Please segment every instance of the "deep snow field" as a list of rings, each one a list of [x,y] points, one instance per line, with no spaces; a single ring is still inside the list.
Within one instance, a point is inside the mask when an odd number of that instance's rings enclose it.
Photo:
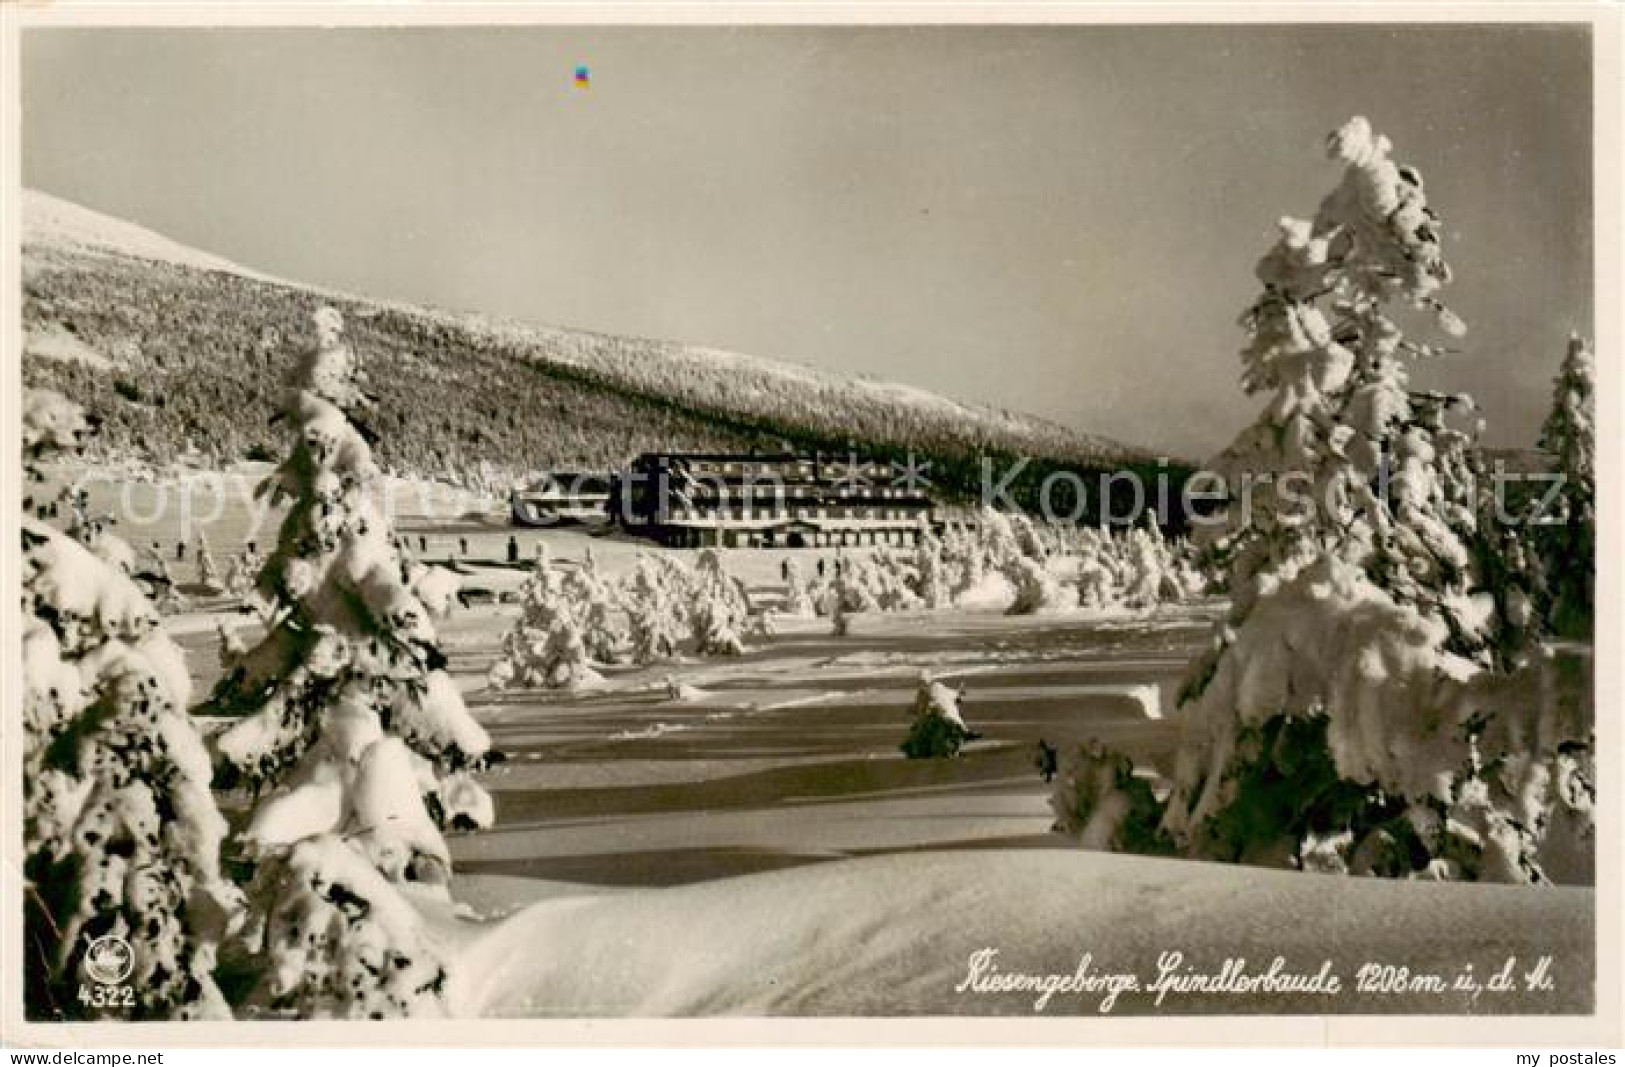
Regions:
[[[1588,1012],[1592,1003],[1593,891],[1357,879],[1085,852],[1050,831],[1049,790],[1034,766],[1038,739],[1059,745],[1097,737],[1153,766],[1166,760],[1176,735],[1171,710],[1183,668],[1206,638],[1219,602],[1165,609],[1151,616],[1090,614],[1007,618],[998,610],[854,616],[851,634],[834,638],[827,619],[783,619],[743,657],[605,670],[607,687],[588,694],[488,691],[484,676],[517,609],[496,596],[522,582],[524,569],[503,564],[510,533],[528,564],[542,540],[559,566],[577,565],[590,547],[601,571],[619,574],[651,546],[576,530],[516,531],[472,498],[414,512],[409,491],[397,528],[428,559],[456,558],[465,588],[493,593],[438,624],[443,647],[471,708],[508,759],[486,776],[498,810],[493,830],[453,837],[455,906],[423,902],[456,956],[450,998],[459,1014],[509,1016],[789,1014],[1420,1013],[1424,1014]],[[905,761],[898,750],[921,669],[965,690],[964,717],[983,736],[957,761]],[[1163,962],[1173,974],[1218,972],[1227,958],[1244,958],[1247,975],[1267,971],[1277,955],[1291,974],[1339,976],[1341,993],[1148,992]],[[180,509],[155,507],[159,486],[93,489],[93,509],[123,514],[117,530],[137,550],[156,539],[173,562]],[[203,694],[218,674],[216,626],[224,619],[252,640],[252,621],[218,597],[168,619]],[[1106,987],[1043,993],[967,988],[973,954],[988,948],[998,972],[1070,976],[1134,974],[1140,985],[1109,1000]],[[722,555],[763,605],[779,595],[779,564],[789,554],[810,574],[819,551],[735,550]],[[253,527],[246,496],[234,489],[206,530],[222,570]],[[1514,957],[1512,990],[1470,993],[1452,988],[1468,967],[1480,987]],[[1370,972],[1387,991],[1356,990],[1357,971],[1366,964],[1395,969]],[[254,534],[262,552],[275,543],[275,522],[263,521]],[[1551,988],[1526,988],[1544,956]],[[171,565],[183,588],[196,571],[189,560]],[[1418,990],[1424,976],[1439,976],[1445,991]]]

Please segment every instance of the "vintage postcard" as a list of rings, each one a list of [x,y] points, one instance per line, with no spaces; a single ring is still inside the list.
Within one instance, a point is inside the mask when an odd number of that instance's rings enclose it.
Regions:
[[[1619,756],[1619,567],[1597,523],[1617,514],[1618,437],[1619,281],[1619,10],[1605,6],[1364,8],[267,5],[44,4],[4,9],[7,538],[4,690],[4,1042],[18,1046],[615,1041],[1485,1043],[1592,1049],[1620,1041]]]

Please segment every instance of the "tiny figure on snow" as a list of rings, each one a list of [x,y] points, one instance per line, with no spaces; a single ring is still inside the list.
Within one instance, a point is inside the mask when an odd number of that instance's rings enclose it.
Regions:
[[[507,544],[507,552],[506,556],[508,564],[517,564],[519,560],[520,550],[516,537],[510,533]]]

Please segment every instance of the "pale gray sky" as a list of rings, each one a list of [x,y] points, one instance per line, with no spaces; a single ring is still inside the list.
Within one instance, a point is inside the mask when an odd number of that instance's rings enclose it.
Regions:
[[[1237,389],[1238,314],[1256,289],[1250,273],[1282,214],[1309,215],[1337,175],[1320,153],[1323,135],[1353,113],[1366,114],[1425,175],[1459,279],[1448,298],[1470,325],[1466,354],[1424,371],[1421,381],[1473,392],[1489,414],[1491,444],[1532,443],[1568,331],[1592,329],[1590,39],[1586,27],[1246,27],[421,29],[417,30],[29,30],[23,37],[23,182],[274,274],[358,292],[557,324],[706,344],[890,378],[1051,417],[1083,429],[1200,458],[1225,443],[1260,407]],[[591,89],[573,87],[576,66],[590,67]]]

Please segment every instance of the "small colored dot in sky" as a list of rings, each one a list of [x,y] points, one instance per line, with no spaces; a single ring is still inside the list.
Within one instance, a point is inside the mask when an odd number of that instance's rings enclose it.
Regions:
[[[574,78],[574,82],[577,88],[587,89],[590,84],[590,75],[589,68],[583,65],[575,67]]]

